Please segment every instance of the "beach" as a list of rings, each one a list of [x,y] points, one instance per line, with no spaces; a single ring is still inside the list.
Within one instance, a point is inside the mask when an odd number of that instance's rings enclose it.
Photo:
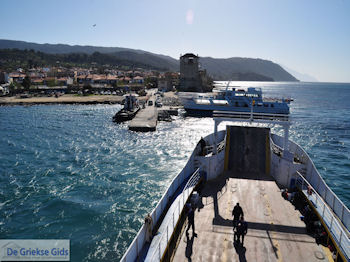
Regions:
[[[123,99],[123,96],[107,95],[94,95],[84,96],[70,95],[66,94],[68,95],[63,95],[56,98],[55,96],[49,97],[36,97],[22,98],[14,96],[8,97],[0,97],[0,105],[19,105],[42,104],[104,104],[102,103],[112,104],[121,103]]]
[[[0,106],[21,105],[49,104],[121,104],[124,96],[110,95],[89,95],[87,96],[70,94],[66,94],[58,97],[53,96],[49,97],[49,96],[21,98],[18,96],[8,96],[0,97]],[[172,92],[168,92],[164,94],[165,98],[175,99],[178,97]],[[148,96],[142,96],[138,98],[140,101],[144,101],[148,99]]]

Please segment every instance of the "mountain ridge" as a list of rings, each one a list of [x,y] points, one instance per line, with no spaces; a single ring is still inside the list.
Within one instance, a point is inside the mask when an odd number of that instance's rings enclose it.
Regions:
[[[49,44],[50,43],[41,44],[23,41],[0,39],[0,49],[5,49],[34,50],[49,54],[56,54],[85,53],[91,55],[97,52],[103,54],[113,56],[119,61],[126,61],[128,64],[143,65],[150,68],[156,68],[173,71],[179,71],[179,60],[166,55],[152,53],[144,50],[119,47],[108,47],[85,45]],[[252,77],[251,81],[262,79],[273,79],[273,81],[298,81],[293,75],[289,73],[279,65],[271,61],[262,59],[236,57],[224,58],[200,57],[200,62],[202,69],[206,69],[208,74],[216,80],[228,80],[237,79],[237,77],[242,75]]]

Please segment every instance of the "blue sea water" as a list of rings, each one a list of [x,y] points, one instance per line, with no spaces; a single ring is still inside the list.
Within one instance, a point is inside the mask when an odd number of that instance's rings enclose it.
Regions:
[[[138,231],[143,221],[144,216],[154,208],[171,181],[182,169],[200,137],[213,132],[213,120],[206,118],[199,119],[178,117],[171,123],[160,122],[155,133],[137,133],[128,131],[127,124],[117,125],[111,121],[112,116],[120,109],[120,105],[39,105],[27,107],[22,106],[0,107],[0,238],[71,239],[71,261],[104,261],[119,260]],[[292,97],[291,110],[293,122],[290,132],[290,138],[302,146],[309,154],[326,182],[346,205],[350,205],[350,84],[318,83],[276,83],[238,82],[237,85],[262,87],[265,95],[279,97],[283,95]],[[282,133],[282,129],[274,128],[273,132]]]

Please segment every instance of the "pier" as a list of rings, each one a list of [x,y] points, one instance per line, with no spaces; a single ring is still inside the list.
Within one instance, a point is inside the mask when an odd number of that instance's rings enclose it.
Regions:
[[[157,126],[158,121],[171,121],[171,116],[178,116],[178,110],[183,107],[178,105],[173,105],[177,99],[171,95],[169,97],[165,97],[161,100],[167,105],[158,107],[156,105],[156,99],[155,94],[151,93],[148,101],[146,101],[145,107],[140,110],[137,114],[134,119],[130,121],[129,126],[129,130],[143,132],[155,131]],[[147,103],[151,100],[151,104]],[[157,98],[160,99],[160,97]]]
[[[129,124],[129,130],[134,131],[146,132],[151,131],[155,131],[156,129],[158,118],[158,113],[157,109],[154,105],[154,100],[149,100],[152,101],[153,105],[148,105],[144,108],[139,111],[135,117]]]

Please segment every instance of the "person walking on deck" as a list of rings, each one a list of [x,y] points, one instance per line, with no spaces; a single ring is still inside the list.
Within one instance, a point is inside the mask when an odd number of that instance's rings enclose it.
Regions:
[[[188,227],[187,225],[186,235],[188,235],[188,230],[189,232],[190,227],[192,227],[193,235],[196,236],[198,235],[195,232],[194,215],[194,210],[191,205],[191,204],[187,203],[189,204],[186,204],[186,208],[188,220]]]
[[[244,217],[242,215],[241,217],[237,224],[236,230],[234,234],[234,242],[240,242],[240,237],[242,237],[242,243],[241,241],[242,247],[244,244],[244,237],[247,233],[248,226],[246,221],[244,221]]]
[[[244,216],[243,211],[240,205],[238,204],[240,203],[237,203],[234,208],[232,212],[232,214],[234,218],[233,219],[233,229],[235,229],[237,225],[238,219],[239,221],[240,216]]]
[[[205,151],[206,143],[204,139],[203,138],[202,136],[199,142],[201,151],[200,152],[200,156],[205,156]]]

